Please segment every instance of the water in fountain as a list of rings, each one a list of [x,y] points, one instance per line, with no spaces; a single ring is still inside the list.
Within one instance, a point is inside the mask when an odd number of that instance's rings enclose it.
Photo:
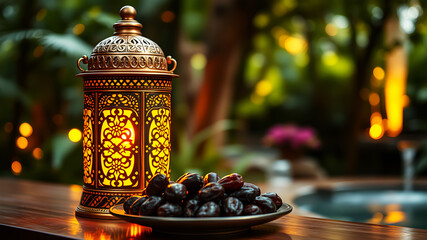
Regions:
[[[416,152],[416,148],[414,147],[408,147],[401,150],[403,162],[404,170],[404,191],[412,191],[413,187],[414,167],[413,165],[414,159]]]

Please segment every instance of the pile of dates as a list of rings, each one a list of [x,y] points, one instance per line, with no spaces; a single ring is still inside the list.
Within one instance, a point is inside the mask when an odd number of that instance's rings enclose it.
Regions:
[[[123,204],[125,212],[129,214],[147,216],[178,217],[208,217],[231,216],[253,215],[269,213],[273,213],[282,206],[282,200],[276,193],[270,192],[262,194],[259,187],[251,183],[244,182],[241,175],[234,173],[228,175],[220,178],[216,173],[212,172],[207,174],[203,177],[196,173],[187,173],[178,178],[176,182],[170,182],[166,176],[162,174],[155,175],[150,181],[144,190],[142,195],[137,195],[129,197]]]

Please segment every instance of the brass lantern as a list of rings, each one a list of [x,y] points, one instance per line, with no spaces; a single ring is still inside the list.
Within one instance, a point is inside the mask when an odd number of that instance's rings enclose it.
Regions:
[[[122,202],[128,197],[134,194],[140,194],[148,182],[155,174],[160,173],[170,176],[171,126],[171,96],[172,78],[178,76],[172,72],[176,69],[176,61],[169,56],[165,58],[163,51],[155,42],[142,36],[141,31],[142,25],[134,19],[137,11],[131,6],[123,6],[120,11],[121,20],[114,24],[115,31],[113,36],[105,39],[96,45],[90,57],[84,56],[78,60],[77,65],[81,72],[77,76],[83,78],[84,102],[83,121],[84,125],[83,138],[84,185],[80,203],[76,210],[78,216],[101,218],[114,218],[109,213],[109,207]],[[88,70],[83,70],[79,64],[88,64]],[[168,70],[168,64],[173,64],[172,70]]]

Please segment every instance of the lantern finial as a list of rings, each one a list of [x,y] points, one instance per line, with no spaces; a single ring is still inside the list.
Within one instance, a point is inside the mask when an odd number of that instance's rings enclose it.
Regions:
[[[141,31],[142,26],[139,22],[135,20],[137,13],[135,8],[131,6],[127,5],[123,7],[122,7],[120,11],[120,15],[122,19],[113,25],[115,29],[114,35],[142,35],[140,29]]]
[[[120,15],[122,18],[122,20],[134,20],[137,14],[136,9],[128,4],[120,9]]]

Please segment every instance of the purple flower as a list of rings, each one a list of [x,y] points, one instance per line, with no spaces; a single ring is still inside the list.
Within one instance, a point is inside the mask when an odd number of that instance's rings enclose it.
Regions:
[[[290,124],[286,125],[276,125],[269,129],[267,133],[264,138],[264,141],[267,145],[274,146],[281,148],[291,148],[295,150],[305,148],[310,148],[314,149],[320,147],[320,142],[317,137],[315,132],[312,128],[308,127],[299,127],[295,125]]]

